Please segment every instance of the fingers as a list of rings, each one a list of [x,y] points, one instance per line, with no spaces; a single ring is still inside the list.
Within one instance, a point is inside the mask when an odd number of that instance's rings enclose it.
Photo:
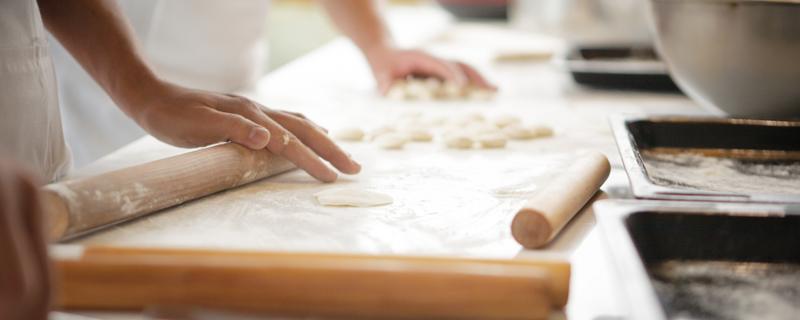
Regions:
[[[356,174],[361,171],[361,166],[355,161],[323,132],[317,129],[306,120],[293,117],[289,115],[276,112],[267,113],[285,128],[294,133],[296,137],[313,150],[316,154],[330,163],[340,171],[347,174]]]
[[[467,84],[467,77],[459,67],[455,64],[444,60],[438,59],[423,53],[415,53],[416,55],[413,66],[412,74],[419,73],[437,77],[456,84],[462,86]]]
[[[265,108],[247,99],[235,97],[224,107],[225,111],[234,113],[255,123],[269,131],[271,137],[266,145],[267,149],[274,153],[282,156],[318,180],[325,182],[333,182],[338,178],[338,174],[332,169],[313,151],[293,133],[304,134],[308,131],[321,132],[310,122],[293,115],[277,112],[271,112],[271,114],[280,114],[284,117],[293,119],[304,124],[290,131],[268,116]],[[347,169],[346,173],[352,171],[350,167],[342,166],[337,160],[337,168],[342,167]]]
[[[456,64],[462,71],[466,76],[471,84],[479,87],[496,91],[497,87],[491,84],[478,72],[473,68],[465,63],[459,62],[455,62]]]
[[[223,131],[217,133],[218,138],[214,140],[223,141],[228,140],[245,146],[254,150],[259,150],[265,148],[271,140],[272,136],[270,131],[263,126],[240,114],[219,112],[217,123],[214,127],[218,128]]]

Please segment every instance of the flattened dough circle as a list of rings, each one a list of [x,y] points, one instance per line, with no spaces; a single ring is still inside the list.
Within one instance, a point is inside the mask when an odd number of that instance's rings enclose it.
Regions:
[[[393,198],[385,194],[361,188],[353,187],[340,187],[336,188],[330,188],[314,194],[315,198],[320,205],[327,206],[362,207],[370,207],[387,205],[393,203]]]

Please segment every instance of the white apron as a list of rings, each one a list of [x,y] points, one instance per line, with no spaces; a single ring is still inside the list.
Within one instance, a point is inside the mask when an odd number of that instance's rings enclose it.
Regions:
[[[223,92],[232,92],[253,86],[264,71],[263,64],[266,59],[264,39],[269,0],[125,0],[119,2],[134,29],[140,48],[145,54],[149,63],[161,78],[188,87]],[[54,44],[54,56],[59,78],[61,102],[64,115],[67,140],[75,156],[75,164],[80,167],[144,135],[143,131],[130,119],[119,110],[105,93],[82,69],[60,45]]]
[[[59,110],[55,77],[44,28],[36,1],[30,0],[1,0],[0,5],[0,151],[4,157],[9,157],[34,170],[50,182],[64,175],[69,168],[70,155],[64,141]]]

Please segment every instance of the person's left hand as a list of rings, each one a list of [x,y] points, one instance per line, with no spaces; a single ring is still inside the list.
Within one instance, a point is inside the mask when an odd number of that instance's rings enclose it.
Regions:
[[[433,77],[462,86],[467,85],[495,91],[496,87],[488,82],[482,75],[469,65],[458,61],[451,61],[438,58],[419,50],[406,50],[383,47],[365,51],[366,56],[378,85],[379,90],[383,94],[387,93],[394,81],[411,76]]]

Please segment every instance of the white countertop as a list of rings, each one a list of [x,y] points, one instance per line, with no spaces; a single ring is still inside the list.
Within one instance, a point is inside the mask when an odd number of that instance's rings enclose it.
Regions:
[[[480,112],[488,116],[507,113],[519,115],[529,122],[544,123],[556,128],[556,137],[530,142],[513,142],[504,150],[449,151],[438,144],[415,144],[401,151],[384,151],[366,143],[346,143],[342,145],[365,165],[363,174],[343,178],[341,183],[360,184],[392,193],[396,201],[388,207],[349,210],[322,208],[310,201],[312,193],[330,186],[316,182],[299,170],[185,204],[75,241],[81,243],[116,245],[206,247],[263,250],[286,250],[396,254],[459,255],[520,259],[553,256],[568,258],[572,264],[571,296],[565,313],[569,319],[619,318],[625,315],[626,304],[619,297],[615,276],[590,209],[582,211],[550,246],[542,250],[524,250],[510,237],[509,222],[515,206],[561,168],[579,150],[595,150],[605,153],[612,162],[612,174],[602,189],[611,197],[627,197],[628,186],[606,118],[615,113],[705,113],[682,95],[600,91],[578,87],[556,63],[544,62],[492,63],[493,53],[511,48],[551,47],[553,43],[535,35],[520,37],[520,33],[498,27],[469,24],[449,25],[433,18],[430,29],[419,27],[400,36],[403,43],[418,43],[429,50],[474,64],[501,88],[496,98],[490,101],[456,102],[397,102],[378,97],[368,70],[355,48],[343,39],[336,41],[264,77],[255,90],[245,93],[269,107],[302,112],[318,123],[330,129],[370,122],[369,128],[414,112],[429,116]],[[186,151],[168,146],[147,136],[74,173],[79,176],[101,172]],[[511,196],[499,196],[497,191],[516,188]],[[87,316],[109,317],[91,313]]]

